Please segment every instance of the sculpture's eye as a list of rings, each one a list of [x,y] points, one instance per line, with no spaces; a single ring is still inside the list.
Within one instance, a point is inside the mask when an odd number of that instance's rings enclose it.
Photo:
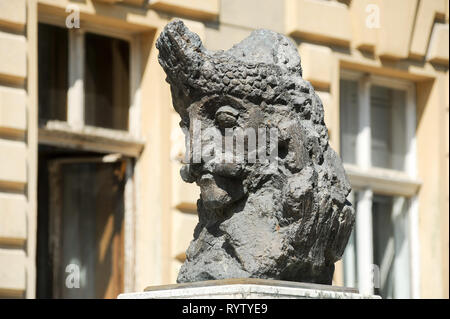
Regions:
[[[237,124],[237,120],[239,113],[237,110],[230,106],[226,105],[221,107],[216,111],[215,116],[216,121],[218,125],[222,128],[229,128],[233,127]]]

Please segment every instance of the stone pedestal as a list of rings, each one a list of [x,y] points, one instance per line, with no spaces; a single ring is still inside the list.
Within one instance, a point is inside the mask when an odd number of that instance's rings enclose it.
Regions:
[[[128,293],[122,294],[117,297],[120,299],[214,299],[218,298],[231,299],[244,299],[263,298],[286,299],[381,299],[381,297],[373,295],[365,295],[359,294],[357,289],[353,288],[341,287],[326,285],[262,279],[253,279],[239,279],[217,280],[158,286],[153,286],[146,288],[144,292]]]

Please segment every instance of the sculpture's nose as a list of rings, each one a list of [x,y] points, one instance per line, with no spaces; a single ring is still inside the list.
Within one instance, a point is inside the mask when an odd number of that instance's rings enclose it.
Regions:
[[[226,156],[226,155],[221,148],[222,145],[217,145],[210,142],[202,143],[202,144],[199,150],[199,156],[193,156],[191,152],[187,163],[181,168],[180,173],[184,181],[191,183],[195,181],[205,173],[215,174],[228,177],[236,177],[241,175],[244,163],[242,157],[242,161],[239,161],[240,157],[232,156],[234,155]]]
[[[196,181],[196,179],[200,176],[202,168],[201,169],[202,165],[200,164],[189,163],[184,165],[183,165],[180,170],[180,174],[183,180],[184,181],[188,183],[192,183]]]

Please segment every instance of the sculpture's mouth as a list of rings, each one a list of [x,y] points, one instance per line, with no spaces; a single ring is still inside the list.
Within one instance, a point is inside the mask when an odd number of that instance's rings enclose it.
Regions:
[[[214,179],[214,175],[212,173],[206,172],[205,172],[198,178],[196,182],[198,186],[199,186],[201,190],[205,189],[213,184],[217,184]]]
[[[210,172],[206,171],[202,173],[198,179],[197,182],[200,186],[205,182],[211,179],[213,179],[213,175],[212,172]]]
[[[223,178],[243,179],[244,164],[236,163],[215,163],[212,161],[205,164],[185,164],[182,168],[181,174],[183,179],[187,182],[199,182],[204,176],[211,175],[225,177]]]

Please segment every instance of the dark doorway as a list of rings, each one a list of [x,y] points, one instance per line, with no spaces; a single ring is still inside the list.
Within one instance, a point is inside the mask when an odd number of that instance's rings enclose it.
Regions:
[[[85,152],[39,145],[38,202],[37,298],[116,298],[123,290],[124,244],[124,194],[126,161],[119,158],[105,161],[104,154]]]

